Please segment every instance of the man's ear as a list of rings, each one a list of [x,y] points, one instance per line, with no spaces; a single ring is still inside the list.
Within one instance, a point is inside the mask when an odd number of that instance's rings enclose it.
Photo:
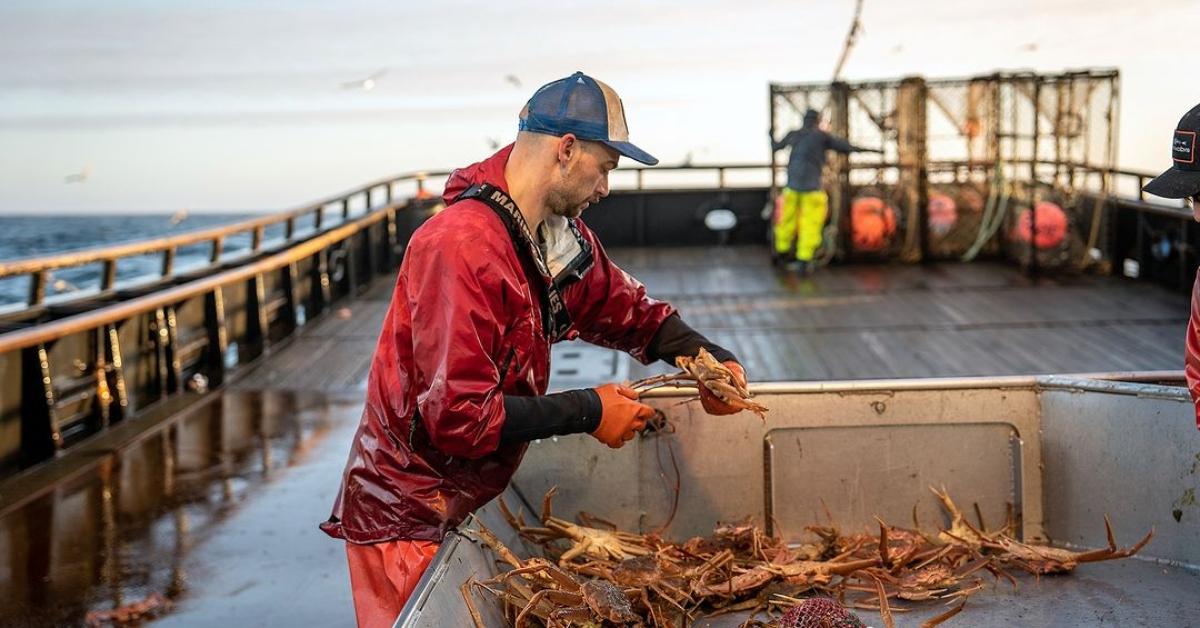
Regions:
[[[581,144],[574,134],[569,133],[559,137],[557,144],[557,161],[561,167],[566,167],[574,156],[576,152],[582,149]]]

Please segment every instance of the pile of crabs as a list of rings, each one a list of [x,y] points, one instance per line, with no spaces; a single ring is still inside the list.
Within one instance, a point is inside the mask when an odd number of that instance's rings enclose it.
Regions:
[[[892,613],[910,609],[915,604],[943,603],[949,609],[923,624],[934,627],[962,611],[968,597],[984,588],[987,576],[1017,586],[1013,571],[1025,571],[1037,576],[1070,572],[1081,563],[1133,556],[1152,538],[1153,530],[1134,546],[1119,548],[1107,518],[1108,547],[1078,552],[1018,541],[1013,519],[994,532],[968,521],[945,490],[932,489],[949,517],[950,526],[934,535],[878,522],[878,533],[845,534],[830,525],[809,527],[818,542],[801,545],[788,544],[748,522],[718,526],[711,535],[673,544],[655,535],[634,534],[581,512],[576,524],[555,516],[552,511],[553,488],[545,497],[539,523],[531,525],[501,501],[501,511],[521,537],[540,546],[546,558],[521,559],[478,521],[469,534],[490,548],[509,569],[488,580],[471,579],[462,585],[462,594],[477,628],[484,626],[475,604],[475,596],[497,596],[512,626],[650,626],[658,628],[687,626],[701,618],[734,611],[752,614],[742,625],[786,628],[863,625],[846,607],[877,611],[886,627],[894,626]]]

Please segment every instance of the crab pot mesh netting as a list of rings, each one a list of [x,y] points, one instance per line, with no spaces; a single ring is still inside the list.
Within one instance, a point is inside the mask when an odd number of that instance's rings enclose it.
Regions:
[[[860,147],[882,149],[883,153],[830,154],[822,182],[830,198],[830,214],[821,257],[827,261],[835,257],[852,260],[1005,258],[1047,269],[1077,270],[1111,263],[1109,212],[1104,201],[1112,183],[1108,174],[1115,157],[1118,74],[1110,70],[1090,70],[1053,75],[999,74],[964,79],[884,81],[833,85],[772,85],[772,129],[776,138],[801,125],[806,109],[821,111],[822,127]],[[782,150],[774,163],[786,164],[787,152]],[[784,184],[780,166],[776,184]]]

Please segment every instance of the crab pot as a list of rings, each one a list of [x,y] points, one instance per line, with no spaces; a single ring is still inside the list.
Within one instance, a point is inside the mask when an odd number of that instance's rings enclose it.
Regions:
[[[983,184],[967,183],[931,186],[926,207],[930,256],[936,259],[957,259],[967,252],[978,237],[987,200],[987,193]]]
[[[533,524],[546,491],[558,486],[553,512],[566,520],[585,510],[630,531],[651,532],[666,524],[675,486],[668,442],[673,442],[681,489],[677,513],[662,534],[672,541],[709,533],[717,522],[749,518],[790,542],[807,540],[805,526],[833,522],[844,531],[877,530],[876,515],[894,526],[913,527],[913,516],[927,533],[949,525],[929,487],[945,487],[971,521],[976,523],[975,504],[987,528],[999,528],[1010,507],[1019,519],[1018,534],[1024,539],[1073,548],[1106,547],[1104,515],[1109,513],[1118,544],[1128,547],[1154,527],[1155,536],[1136,558],[1080,565],[1074,574],[1036,579],[1018,576],[1020,589],[988,580],[986,589],[972,596],[958,622],[974,626],[1049,625],[1181,625],[1200,612],[1200,509],[1194,497],[1200,474],[1200,436],[1186,388],[1111,375],[1092,377],[1016,377],[773,384],[753,388],[757,400],[771,409],[764,421],[749,413],[723,417],[706,416],[684,391],[656,391],[646,397],[676,425],[674,435],[649,433],[614,451],[583,435],[533,442],[504,499]],[[490,551],[461,536],[449,536],[397,622],[398,626],[472,626],[460,588],[470,577],[487,579],[500,569]],[[476,516],[516,552],[529,558],[538,550],[520,540],[492,502]],[[472,596],[487,626],[506,626],[500,603],[489,594]],[[898,626],[915,626],[946,609],[934,602],[895,616]],[[695,626],[738,626],[744,613],[698,620]],[[871,611],[857,611],[868,624],[881,625]]]

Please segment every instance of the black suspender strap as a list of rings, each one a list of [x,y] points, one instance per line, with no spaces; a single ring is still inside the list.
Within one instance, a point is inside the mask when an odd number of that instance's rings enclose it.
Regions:
[[[542,315],[544,331],[551,342],[562,339],[567,333],[572,323],[561,294],[551,274],[544,256],[519,209],[506,193],[492,185],[484,183],[469,187],[455,200],[475,199],[483,202],[492,208],[499,216],[506,226],[518,255],[531,263],[541,276],[536,282],[542,297]]]

